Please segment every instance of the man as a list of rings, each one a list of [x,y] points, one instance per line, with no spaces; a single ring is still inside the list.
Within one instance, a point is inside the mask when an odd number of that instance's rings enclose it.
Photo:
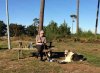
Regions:
[[[36,47],[38,52],[37,53],[37,59],[40,54],[40,60],[43,61],[43,50],[45,46],[46,42],[46,38],[44,34],[44,31],[42,29],[40,32],[36,37]]]

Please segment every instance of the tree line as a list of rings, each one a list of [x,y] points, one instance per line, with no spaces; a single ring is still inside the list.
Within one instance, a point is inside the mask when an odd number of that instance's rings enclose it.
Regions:
[[[38,27],[37,23],[39,23],[37,21],[39,20],[35,19],[34,18],[34,23],[33,24],[26,27],[25,26],[20,24],[12,23],[9,25],[10,31],[10,35],[11,37],[15,37],[23,35],[32,36],[36,36],[38,33]],[[43,28],[46,33],[46,35],[48,38],[53,37],[55,38],[60,37],[65,37],[66,35],[70,35],[71,34],[70,29],[70,28],[66,22],[65,21],[61,24],[60,25],[59,27],[57,22],[56,24],[56,22],[52,20],[48,25],[43,27]],[[7,27],[6,29],[7,25],[2,21],[0,21],[0,37],[8,35],[7,34]]]

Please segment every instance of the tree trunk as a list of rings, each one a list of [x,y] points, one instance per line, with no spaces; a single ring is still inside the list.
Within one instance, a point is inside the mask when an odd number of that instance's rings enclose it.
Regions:
[[[98,21],[99,12],[99,8],[100,0],[98,0],[97,11],[96,21],[95,30],[95,36],[97,33]]]
[[[45,0],[41,0],[41,2],[40,13],[39,26],[39,33],[42,29],[43,31],[43,27],[44,17],[44,12],[45,4]]]
[[[80,32],[79,31],[79,10],[80,0],[77,0],[77,16],[76,20],[77,18],[76,22],[77,26],[76,24],[76,33]]]

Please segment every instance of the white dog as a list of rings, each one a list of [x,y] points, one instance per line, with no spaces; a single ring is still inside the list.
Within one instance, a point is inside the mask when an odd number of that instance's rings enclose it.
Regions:
[[[65,56],[65,60],[59,61],[59,63],[67,63],[72,62],[72,57],[74,53],[72,52],[69,51],[71,50],[65,50],[65,54],[64,52]]]

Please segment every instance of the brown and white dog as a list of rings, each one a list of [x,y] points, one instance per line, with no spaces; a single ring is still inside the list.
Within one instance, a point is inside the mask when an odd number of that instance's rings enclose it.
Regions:
[[[65,54],[64,52],[65,56],[65,59],[61,61],[58,62],[62,64],[63,64],[75,61],[83,61],[87,59],[82,55],[80,55],[76,53],[72,52],[69,50],[65,50]]]

